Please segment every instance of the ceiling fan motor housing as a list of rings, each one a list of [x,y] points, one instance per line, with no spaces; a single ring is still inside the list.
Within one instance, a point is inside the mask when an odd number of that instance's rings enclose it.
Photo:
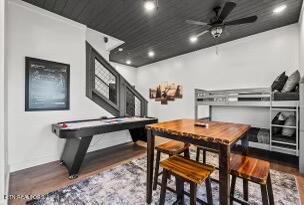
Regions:
[[[223,31],[223,27],[219,26],[218,26],[211,28],[211,33],[214,39],[215,38],[219,38],[221,35]]]

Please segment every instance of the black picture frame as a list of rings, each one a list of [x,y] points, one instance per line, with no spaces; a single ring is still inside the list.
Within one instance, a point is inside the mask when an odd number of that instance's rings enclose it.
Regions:
[[[70,65],[68,64],[34,58],[29,57],[25,57],[25,111],[47,111],[66,110],[70,110]]]

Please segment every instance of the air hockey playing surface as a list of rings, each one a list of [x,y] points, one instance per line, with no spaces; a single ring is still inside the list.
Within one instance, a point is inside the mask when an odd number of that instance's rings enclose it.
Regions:
[[[103,117],[98,119],[93,119],[73,121],[60,122],[52,125],[52,132],[56,134],[58,137],[62,138],[83,137],[92,136],[104,133],[117,131],[122,130],[127,130],[131,131],[135,129],[144,129],[146,124],[151,124],[159,122],[157,118],[149,117],[121,117],[105,118]]]

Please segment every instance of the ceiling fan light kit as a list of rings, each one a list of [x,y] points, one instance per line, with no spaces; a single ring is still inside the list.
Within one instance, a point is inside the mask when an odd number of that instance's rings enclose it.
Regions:
[[[219,38],[221,35],[223,31],[223,27],[219,26],[211,28],[211,33],[214,39],[215,38]]]

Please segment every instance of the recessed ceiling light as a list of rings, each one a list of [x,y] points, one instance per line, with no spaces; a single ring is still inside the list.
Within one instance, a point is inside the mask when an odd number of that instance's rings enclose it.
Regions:
[[[148,0],[146,1],[145,2],[144,6],[146,10],[146,11],[150,12],[154,10],[156,8],[156,4],[155,3],[153,0]]]
[[[118,51],[121,52],[123,51],[123,48],[118,48]]]
[[[132,62],[131,60],[126,60],[126,64],[130,65]]]
[[[273,13],[277,14],[283,12],[287,7],[288,6],[284,4],[284,5],[279,6],[274,9],[273,12]]]
[[[148,54],[148,56],[152,58],[152,57],[156,56],[155,55],[154,51],[149,51]]]
[[[191,36],[189,39],[191,43],[193,43],[197,42],[198,38],[195,36]]]

